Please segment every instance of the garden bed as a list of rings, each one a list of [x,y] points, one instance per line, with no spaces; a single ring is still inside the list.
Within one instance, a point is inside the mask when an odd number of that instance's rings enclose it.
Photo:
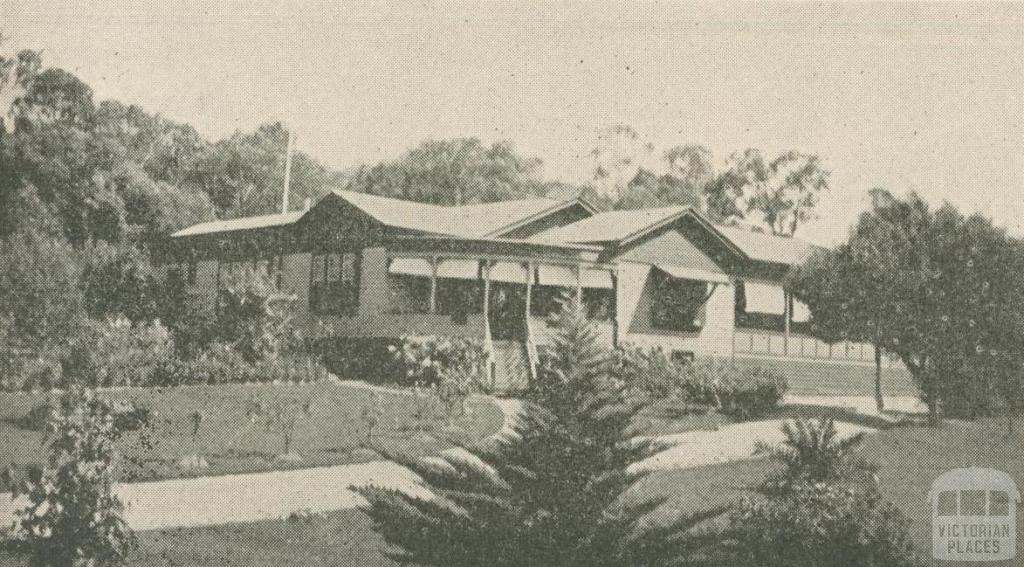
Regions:
[[[383,391],[330,382],[301,384],[237,384],[108,390],[99,395],[112,400],[125,400],[150,410],[151,427],[127,434],[119,443],[123,454],[122,475],[126,480],[149,480],[252,472],[357,463],[381,458],[368,445],[411,454],[430,454],[453,446],[453,442],[470,443],[498,432],[504,420],[499,408],[481,398],[468,401],[466,414],[452,420],[434,398],[397,391]],[[30,424],[29,413],[49,400],[46,394],[0,394],[0,471],[10,465],[17,475],[29,467],[44,464],[46,456],[42,431]],[[279,408],[295,418],[290,455],[283,458],[283,430],[279,424],[269,426],[264,416],[252,414],[254,404],[261,404],[268,414]],[[368,440],[367,412],[378,415],[372,438]],[[194,454],[208,465],[199,469],[186,462]],[[202,415],[197,434],[193,435],[196,412]]]

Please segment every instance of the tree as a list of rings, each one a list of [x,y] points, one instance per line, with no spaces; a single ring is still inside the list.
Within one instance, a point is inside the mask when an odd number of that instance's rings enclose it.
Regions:
[[[539,159],[520,155],[510,142],[498,142],[486,147],[478,138],[457,138],[448,140],[426,140],[397,160],[359,169],[353,175],[347,187],[352,190],[408,200],[444,205],[455,205],[529,198],[534,198],[544,191],[544,185],[539,179],[541,164]]]
[[[640,168],[634,177],[627,185],[620,198],[615,204],[615,209],[635,209],[656,207],[685,205],[699,207],[701,203],[701,190],[683,179],[670,174],[664,174],[659,176],[644,168]]]
[[[284,124],[277,122],[263,125],[250,133],[239,132],[208,147],[199,167],[198,177],[204,189],[217,209],[221,219],[280,212],[288,134]],[[315,200],[325,194],[336,181],[335,177],[321,164],[302,152],[294,152],[290,188],[290,202],[301,204],[305,198]]]
[[[597,143],[590,153],[593,163],[593,179],[598,193],[617,201],[625,195],[628,182],[634,178],[640,167],[644,165],[654,149],[653,144],[646,140],[631,126],[624,124],[615,124],[598,130]]]
[[[895,251],[890,249],[891,241],[869,241],[861,239],[838,247],[834,250],[816,252],[802,265],[790,274],[787,286],[797,298],[807,305],[812,315],[811,332],[829,344],[845,340],[871,343],[875,349],[875,398],[878,411],[884,411],[881,358],[892,331],[883,327],[897,322],[884,311],[889,307],[883,298],[894,283],[892,278],[897,276]]]
[[[769,161],[759,149],[750,149],[731,155],[725,169],[708,188],[709,209],[715,217],[726,220],[740,218],[756,211],[773,234],[793,235],[801,224],[813,218],[813,210],[822,191],[827,191],[829,174],[817,156],[793,151],[786,152]]]
[[[645,531],[639,519],[661,502],[625,506],[619,497],[638,478],[626,472],[627,466],[650,453],[651,445],[631,439],[633,419],[641,406],[626,395],[625,385],[610,374],[610,353],[602,347],[578,307],[570,305],[561,315],[551,354],[539,372],[537,387],[512,439],[484,448],[464,448],[464,452],[426,461],[390,455],[418,473],[433,496],[430,500],[376,487],[356,489],[369,501],[365,510],[386,540],[398,548],[395,558],[423,565],[567,566],[658,565],[684,559],[698,543],[681,535],[699,521],[721,513],[716,510]]]
[[[6,133],[13,132],[18,117],[17,112],[23,102],[24,97],[28,91],[34,78],[38,75],[41,65],[41,58],[39,52],[28,50],[22,50],[14,57],[8,57],[0,56],[0,139]],[[0,35],[0,46],[5,39]]]
[[[1021,266],[1020,247],[988,219],[975,215],[966,218],[948,203],[934,211],[913,192],[902,200],[881,189],[872,191],[872,209],[861,215],[848,243],[818,259],[797,281],[798,294],[807,299],[814,320],[819,319],[823,328],[832,328],[851,337],[865,336],[899,356],[920,386],[933,423],[938,421],[941,407],[951,414],[971,416],[989,410],[994,388],[991,380],[969,380],[972,370],[1001,356],[1007,361],[1019,360],[1020,346],[1012,340],[1020,334],[1022,292],[1018,276],[1006,266]]]
[[[84,317],[82,294],[80,290],[80,269],[78,257],[66,242],[32,233],[21,233],[0,241],[0,302],[0,320],[7,328],[7,336],[17,340],[19,347],[34,350],[64,342],[75,334]]]

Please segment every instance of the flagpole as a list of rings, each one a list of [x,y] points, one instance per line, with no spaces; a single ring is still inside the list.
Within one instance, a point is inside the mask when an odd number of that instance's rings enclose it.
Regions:
[[[289,209],[289,196],[291,169],[294,137],[290,129],[288,133],[285,168],[282,202],[282,213],[287,213]]]

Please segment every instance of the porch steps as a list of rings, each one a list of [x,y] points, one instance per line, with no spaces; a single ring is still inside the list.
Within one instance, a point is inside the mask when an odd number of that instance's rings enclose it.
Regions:
[[[507,392],[527,389],[529,383],[529,361],[525,343],[511,340],[494,340],[493,344],[495,364],[494,385],[496,390],[500,392]]]

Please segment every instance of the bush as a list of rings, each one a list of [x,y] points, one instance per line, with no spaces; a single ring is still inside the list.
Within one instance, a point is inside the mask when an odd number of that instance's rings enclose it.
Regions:
[[[122,518],[123,505],[113,493],[113,468],[116,460],[115,443],[119,435],[112,405],[96,398],[88,390],[72,389],[61,397],[59,408],[53,413],[47,427],[50,454],[48,464],[42,472],[25,482],[20,491],[27,495],[29,503],[20,513],[14,529],[15,547],[28,553],[31,566],[68,566],[109,565],[122,563],[135,544],[134,536]]]
[[[268,277],[250,268],[234,276],[226,276],[228,286],[219,294],[216,326],[219,341],[229,344],[249,362],[282,356],[298,349],[301,341],[291,320],[296,297],[280,293]]]
[[[746,498],[731,515],[726,549],[733,557],[732,565],[758,567],[895,567],[917,565],[914,550],[907,532],[909,521],[891,504],[882,504],[877,491],[862,492],[838,485],[819,483],[795,485],[789,496],[756,501]]]
[[[486,358],[482,347],[479,342],[471,339],[429,336],[425,337],[404,337],[401,345],[390,348],[394,359],[402,369],[402,383],[406,385],[441,385],[442,378],[447,372],[454,376],[459,376],[467,383],[473,382],[472,378],[482,376],[485,371]],[[478,379],[474,387],[480,387],[483,381]]]
[[[779,446],[759,445],[758,452],[767,455],[784,467],[779,473],[769,476],[762,486],[762,492],[769,494],[784,494],[791,491],[793,486],[823,483],[865,483],[875,468],[854,453],[853,449],[864,437],[863,433],[840,440],[833,418],[822,417],[818,420],[811,421],[799,419],[783,424],[784,443]]]
[[[616,373],[621,380],[640,393],[656,400],[681,396],[688,371],[685,364],[674,361],[661,349],[649,349],[626,347],[615,350],[615,361]]]
[[[776,371],[760,367],[751,367],[710,359],[703,359],[692,362],[677,362],[660,349],[627,348],[616,350],[616,374],[637,392],[654,400],[677,398],[689,403],[713,407],[724,414],[741,421],[760,418],[777,410],[787,388],[785,379]]]
[[[172,361],[174,350],[169,332],[160,323],[133,325],[126,319],[101,322],[90,322],[86,331],[72,343],[69,351],[62,361],[64,382],[90,387],[135,386],[149,386],[159,382],[165,369]]]
[[[740,421],[756,419],[770,414],[778,409],[787,388],[784,377],[776,371],[759,367],[740,366],[730,363],[711,360],[702,360],[686,366],[687,371],[682,387],[687,398],[695,402],[714,406],[722,413]]]
[[[353,379],[382,384],[397,384],[406,382],[406,367],[398,360],[394,353],[401,347],[401,342],[396,340],[373,337],[367,338],[347,338],[324,340],[317,346],[323,355],[324,364],[330,372],[344,379]]]

